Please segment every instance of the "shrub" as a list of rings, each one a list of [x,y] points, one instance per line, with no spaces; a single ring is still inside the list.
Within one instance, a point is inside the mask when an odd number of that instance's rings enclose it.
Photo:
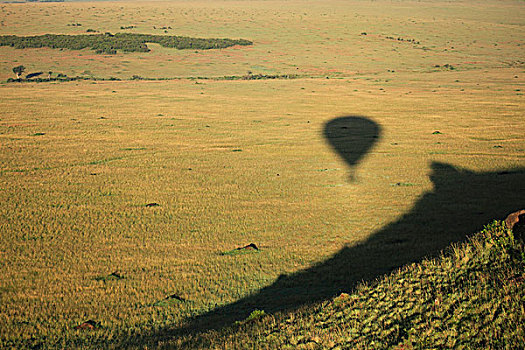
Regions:
[[[78,50],[89,48],[100,54],[116,54],[118,49],[126,52],[148,52],[147,42],[157,43],[164,47],[180,49],[187,49],[200,50],[225,48],[236,45],[252,45],[252,42],[244,39],[235,40],[231,39],[210,39],[175,36],[142,34],[122,33],[114,34],[107,32],[103,34],[75,35],[62,35],[48,34],[37,36],[20,36],[12,35],[0,36],[0,46],[9,46],[20,49],[27,48],[39,48],[43,47]],[[88,32],[95,32],[92,29]]]

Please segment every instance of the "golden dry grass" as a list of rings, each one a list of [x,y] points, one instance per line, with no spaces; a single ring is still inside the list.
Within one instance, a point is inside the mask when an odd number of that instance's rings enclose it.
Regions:
[[[196,80],[0,84],[0,203],[0,291],[1,346],[25,347],[42,343],[47,347],[86,346],[99,341],[106,345],[124,336],[159,331],[219,306],[234,302],[274,282],[282,274],[291,274],[328,258],[345,246],[354,246],[410,210],[421,195],[431,190],[430,165],[434,160],[482,173],[524,167],[523,78],[523,8],[519,2],[449,3],[420,3],[316,2],[307,7],[300,1],[285,2],[147,2],[32,4],[1,4],[1,34],[77,33],[90,28],[116,32],[121,25],[137,24],[137,32],[153,32],[152,25],[173,25],[170,34],[209,37],[239,37],[254,40],[254,47],[192,53],[155,47],[151,53],[102,56],[87,52],[0,48],[1,79],[12,76],[11,66],[24,63],[29,72],[50,70],[75,75],[88,70],[97,77],[142,75],[146,77],[207,76],[253,73],[299,73],[309,78],[290,80],[236,81]],[[356,182],[348,181],[352,171],[323,137],[323,126],[334,118],[355,115],[367,117],[382,126],[382,138],[355,170]],[[219,253],[253,242],[261,247],[260,253],[226,256]],[[384,39],[388,34],[416,39],[431,50],[425,51],[407,43]],[[89,319],[101,322],[102,329],[81,332],[72,328]],[[167,305],[153,305],[174,292],[189,301]],[[117,270],[125,279],[100,281]],[[452,71],[434,67],[448,63],[458,68]],[[83,27],[67,27],[70,22],[81,22]],[[153,201],[161,206],[144,207]]]
[[[275,74],[293,73],[318,76],[346,76],[358,74],[368,75],[389,70],[412,72],[433,72],[435,65],[450,64],[463,70],[509,66],[523,61],[524,30],[523,19],[525,12],[519,2],[511,1],[498,2],[486,1],[474,5],[469,2],[448,2],[432,1],[424,3],[405,1],[399,3],[355,1],[308,1],[228,1],[224,3],[215,1],[121,2],[2,4],[0,8],[0,34],[32,35],[49,33],[60,34],[80,34],[91,28],[103,32],[125,32],[163,34],[161,27],[170,27],[168,34],[195,37],[213,37],[246,38],[255,42],[255,46],[213,51],[178,51],[151,45],[153,52],[146,54],[139,53],[110,56],[96,55],[87,50],[81,52],[64,50],[36,49],[19,51],[0,46],[1,67],[0,78],[12,77],[11,67],[16,62],[23,64],[31,71],[51,71],[74,75],[128,78],[135,74],[153,78],[161,77],[237,75],[252,71],[256,73]],[[417,40],[419,44],[387,39],[387,37]],[[121,30],[120,26],[135,25],[135,29]],[[80,27],[67,25],[80,22]]]

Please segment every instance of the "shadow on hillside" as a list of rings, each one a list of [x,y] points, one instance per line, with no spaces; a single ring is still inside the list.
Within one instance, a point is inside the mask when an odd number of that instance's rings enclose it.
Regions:
[[[525,206],[525,168],[506,171],[478,173],[456,168],[444,163],[434,162],[430,165],[432,171],[430,177],[434,185],[434,190],[424,194],[406,215],[371,235],[368,240],[357,246],[346,247],[325,261],[302,271],[281,277],[272,284],[236,302],[216,309],[189,321],[188,328],[166,330],[142,339],[128,340],[148,343],[188,333],[220,328],[247,317],[254,309],[264,310],[268,313],[294,310],[301,306],[330,298],[342,292],[351,292],[360,282],[373,280],[399,267],[437,254],[452,243],[465,240],[467,234],[474,233],[496,218],[502,219],[509,213]],[[380,136],[380,127],[368,119],[360,117],[341,117],[327,123],[324,132],[327,141],[351,167],[355,167]],[[349,212],[349,216],[357,214]]]

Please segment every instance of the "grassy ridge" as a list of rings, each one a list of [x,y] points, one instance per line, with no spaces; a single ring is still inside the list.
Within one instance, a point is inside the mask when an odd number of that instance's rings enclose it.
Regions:
[[[312,349],[325,348],[337,349],[350,348],[397,348],[401,349],[424,348],[456,348],[515,349],[525,347],[525,330],[517,325],[525,324],[525,310],[522,302],[525,296],[523,288],[524,264],[523,242],[514,238],[514,234],[499,222],[494,222],[462,245],[453,247],[439,258],[408,266],[371,285],[362,285],[352,294],[344,293],[332,300],[283,316],[260,316],[262,312],[258,312],[238,326],[229,329],[218,334],[209,334],[200,339],[200,346],[207,347],[213,344],[223,344],[227,347],[248,348]],[[194,338],[190,343],[195,347]]]
[[[0,36],[0,46],[10,46],[17,49],[50,47],[48,48],[63,48],[75,50],[79,50],[89,48],[100,54],[116,54],[118,49],[126,52],[149,52],[150,50],[145,43],[156,43],[168,48],[201,50],[227,48],[236,45],[252,45],[252,42],[247,40],[193,38],[180,36],[154,35],[142,34],[120,33],[114,34],[106,33],[104,34],[76,35],[61,35],[49,34],[34,36],[18,36],[14,35]]]

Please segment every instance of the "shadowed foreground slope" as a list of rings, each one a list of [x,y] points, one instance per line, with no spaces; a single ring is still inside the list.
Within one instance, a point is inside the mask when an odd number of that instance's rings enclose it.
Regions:
[[[370,281],[409,263],[421,261],[424,257],[435,256],[453,243],[464,241],[467,233],[478,232],[486,224],[497,218],[503,219],[509,213],[523,206],[525,195],[525,168],[496,172],[474,172],[464,169],[457,169],[446,163],[434,162],[430,164],[432,171],[430,177],[434,186],[433,190],[423,195],[408,214],[371,235],[368,240],[359,245],[346,247],[324,262],[290,275],[280,277],[276,282],[241,300],[190,320],[187,328],[167,330],[142,339],[127,339],[132,343],[153,342],[185,334],[224,327],[235,321],[244,319],[255,309],[263,310],[267,313],[292,311],[302,306],[329,299],[343,292],[352,292],[361,281]],[[363,117],[342,117],[327,123],[324,133],[328,141],[351,167],[355,166],[379,137],[380,127]],[[349,216],[357,214],[348,212]]]
[[[222,330],[215,334],[207,333],[187,343],[191,348],[220,346],[224,348],[247,349],[398,349],[440,348],[453,349],[523,349],[525,345],[525,328],[518,326],[525,324],[525,310],[523,306],[525,274],[523,231],[510,232],[502,222],[495,221],[480,232],[473,235],[465,243],[453,246],[440,257],[409,265],[390,274],[375,283],[360,285],[351,294],[343,293],[332,299],[285,314],[284,318],[269,316],[247,319],[238,326]],[[172,347],[178,340],[174,339],[166,344],[168,348]]]

